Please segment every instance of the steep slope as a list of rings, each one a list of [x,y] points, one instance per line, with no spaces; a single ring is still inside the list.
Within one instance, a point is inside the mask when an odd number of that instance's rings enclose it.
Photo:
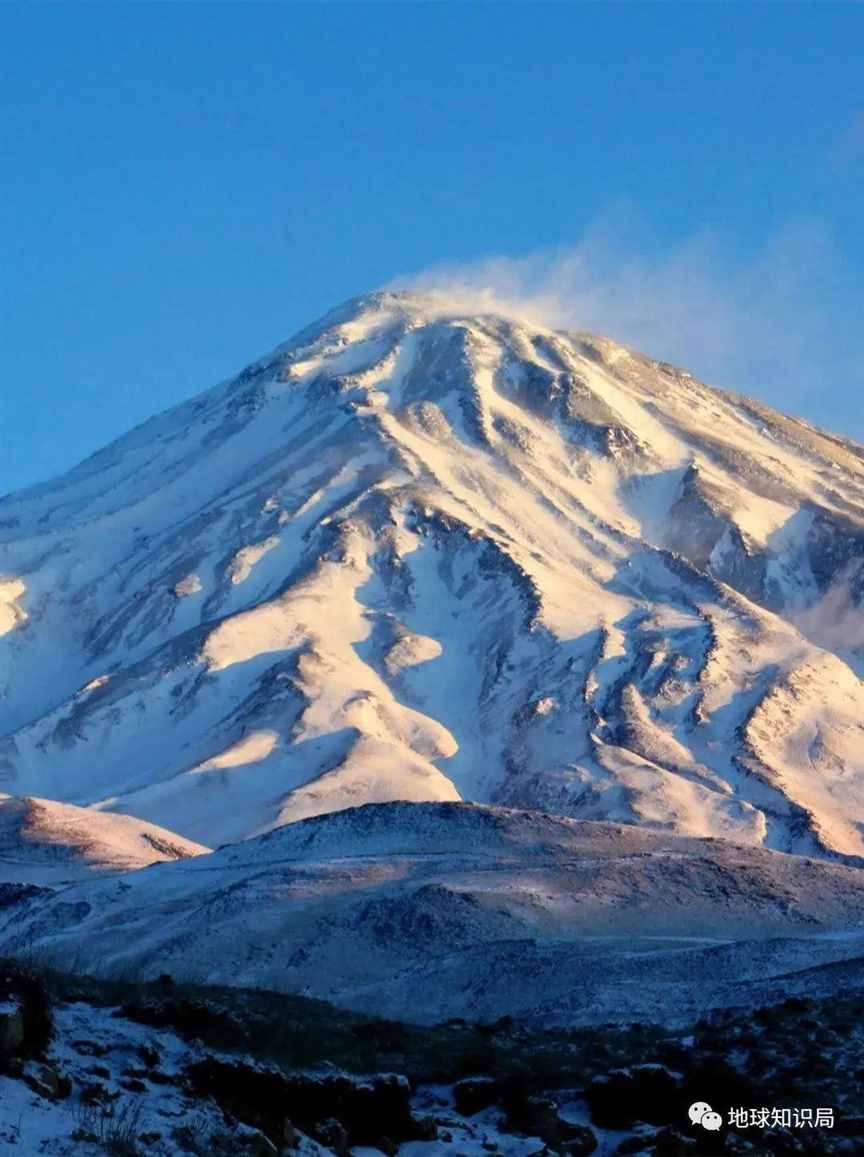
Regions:
[[[154,863],[200,855],[211,850],[164,829],[129,816],[100,812],[47,800],[0,796],[0,882],[48,884],[56,885],[107,873],[116,874],[141,868]]]
[[[826,962],[860,959],[864,953],[864,874],[858,869],[716,840],[677,837],[638,828],[458,803],[415,805],[392,803],[315,817],[204,856],[63,889],[48,901],[42,894],[0,915],[0,951],[34,951],[44,961],[75,959],[82,970],[155,978],[166,971],[201,981],[304,993],[349,1006],[411,1020],[435,1021],[450,1016],[497,1017],[506,1012],[559,1023],[676,1015],[693,1016],[712,1004],[745,1003],[748,985],[767,985],[779,975],[793,989],[796,975]]]
[[[817,855],[864,855],[864,688],[857,674],[859,575],[864,549],[864,450],[604,340],[548,330],[500,316],[467,316],[438,299],[380,293],[348,303],[225,384],[147,423],[62,478],[0,501],[0,787],[139,816],[212,846],[308,816],[371,801],[478,800],[706,835]]]

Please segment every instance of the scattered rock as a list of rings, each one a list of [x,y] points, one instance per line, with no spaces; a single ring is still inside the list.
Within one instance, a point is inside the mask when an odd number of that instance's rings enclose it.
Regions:
[[[598,1141],[593,1131],[585,1125],[569,1124],[568,1128],[570,1135],[561,1147],[561,1152],[572,1157],[586,1157],[597,1149]]]
[[[569,1122],[562,1118],[556,1105],[551,1099],[539,1096],[515,1098],[511,1102],[503,1127],[511,1132],[539,1138],[551,1149],[558,1153],[565,1153],[577,1157],[586,1157],[597,1148],[598,1143],[593,1131],[584,1126]]]
[[[228,1009],[214,1003],[191,1000],[159,1000],[151,999],[124,1004],[116,1014],[155,1028],[170,1028],[188,1040],[205,1039],[215,1034],[222,1038],[230,1038],[233,1045],[248,1041],[249,1031],[242,1021]]]
[[[71,1092],[71,1081],[57,1070],[55,1066],[45,1063],[41,1063],[30,1066],[24,1073],[24,1079],[29,1086],[40,1095],[48,1099],[57,1101],[67,1098]]]
[[[130,1078],[121,1081],[121,1087],[130,1092],[136,1094],[143,1094],[148,1091],[147,1086],[144,1082],[136,1078]]]
[[[16,1054],[25,1040],[25,1026],[24,1013],[20,1004],[14,1000],[7,1000],[0,1003],[0,1055],[5,1056]]]
[[[159,1064],[160,1058],[159,1050],[155,1046],[149,1045],[140,1045],[138,1052],[148,1069],[154,1068]]]
[[[348,1132],[339,1121],[331,1118],[321,1123],[312,1130],[312,1136],[322,1145],[332,1150],[337,1157],[350,1157],[351,1146],[349,1142]]]
[[[245,1150],[239,1150],[251,1157],[277,1157],[278,1151],[275,1145],[263,1133],[259,1132],[257,1134],[247,1135],[243,1138],[243,1143],[246,1147]]]
[[[501,1095],[500,1083],[492,1077],[479,1076],[464,1079],[458,1082],[453,1089],[454,1104],[458,1112],[464,1116],[472,1116],[498,1102]]]
[[[680,1117],[682,1110],[682,1098],[679,1080],[662,1066],[637,1066],[627,1070],[618,1070],[592,1082],[585,1093],[593,1122],[601,1128],[628,1129],[638,1122],[664,1125]]]
[[[5,1045],[0,1044],[0,1055],[5,1057],[16,1056],[31,1058],[43,1056],[51,1041],[54,1029],[51,1000],[44,980],[29,968],[16,962],[0,960],[0,1039],[5,1040]]]
[[[305,1133],[317,1136],[324,1123],[336,1120],[345,1131],[351,1146],[371,1146],[383,1135],[398,1143],[410,1140],[434,1140],[438,1133],[433,1121],[414,1117],[411,1106],[411,1086],[405,1078],[394,1074],[381,1074],[364,1079],[340,1073],[316,1075],[294,1074],[287,1076],[277,1068],[238,1061],[231,1063],[212,1057],[190,1066],[186,1074],[188,1085],[193,1092],[213,1097],[226,1113],[263,1131],[276,1143],[282,1143],[286,1113],[293,1125]]]
[[[107,1102],[111,1100],[111,1096],[107,1089],[101,1084],[94,1082],[81,1085],[79,1089],[79,1100],[84,1105],[93,1105]]]
[[[81,1055],[99,1057],[105,1056],[108,1051],[106,1047],[96,1042],[85,1040],[73,1040],[71,1043],[72,1048]]]
[[[416,1117],[414,1120],[414,1135],[413,1139],[424,1142],[429,1142],[438,1140],[439,1132],[437,1124],[434,1119],[427,1117]]]

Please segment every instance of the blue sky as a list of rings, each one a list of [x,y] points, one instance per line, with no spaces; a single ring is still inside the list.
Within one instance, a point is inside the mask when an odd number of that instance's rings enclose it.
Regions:
[[[347,296],[444,264],[447,278],[483,284],[496,278],[528,295],[553,285],[567,317],[684,364],[715,383],[740,388],[833,427],[864,436],[864,324],[864,82],[860,63],[864,5],[776,4],[175,4],[0,5],[0,493],[56,473],[150,414],[217,382]]]

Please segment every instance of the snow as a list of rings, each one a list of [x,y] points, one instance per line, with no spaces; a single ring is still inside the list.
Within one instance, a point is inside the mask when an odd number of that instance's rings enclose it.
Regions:
[[[860,980],[864,942],[864,644],[858,579],[864,562],[864,449],[603,340],[419,295],[378,294],[348,302],[230,380],[139,427],[62,478],[0,500],[0,787],[0,875],[9,903],[0,908],[0,950],[127,976],[175,973],[198,980],[305,992],[357,1010],[428,1022],[512,1014],[540,1027],[657,1019],[684,1024],[719,1006],[762,1005],[798,992],[831,995]],[[69,1111],[0,1076],[0,1144],[13,1152],[69,1152]],[[541,1142],[501,1133],[491,1115],[451,1116],[452,1152],[536,1154]],[[107,1039],[118,1059],[149,1032],[81,1005],[60,1010],[64,1031]],[[147,1097],[147,1114],[189,1114],[172,1087]],[[425,1157],[441,1145],[412,1141],[399,1157]],[[170,1041],[164,1055],[178,1072],[188,1046]]]
[[[250,575],[255,565],[268,551],[272,550],[280,544],[280,538],[272,536],[262,542],[244,547],[238,551],[229,565],[228,571],[232,584],[237,585],[245,581]]]
[[[186,576],[177,583],[174,587],[174,593],[178,598],[189,597],[199,593],[203,590],[203,585],[198,574],[193,573]]]
[[[271,755],[278,742],[278,735],[273,732],[254,732],[218,755],[212,757],[193,770],[200,773],[257,763]]]
[[[153,863],[203,854],[209,849],[156,826],[128,816],[108,814],[47,800],[0,795],[0,881],[29,882],[53,885],[86,878],[92,874],[114,874],[136,869]]]
[[[206,1050],[200,1042],[184,1040],[170,1030],[142,1025],[126,1017],[120,1009],[73,1001],[56,1007],[56,1032],[45,1062],[50,1071],[71,1081],[71,1094],[58,1100],[36,1091],[19,1076],[0,1073],[0,1153],[14,1157],[44,1154],[48,1157],[100,1157],[120,1146],[111,1142],[112,1126],[130,1122],[137,1147],[153,1157],[187,1157],[206,1152],[247,1153],[268,1151],[260,1133],[250,1126],[227,1117],[212,1099],[193,1093],[185,1083],[187,1069],[209,1058],[229,1064],[255,1065],[252,1058]],[[459,1157],[482,1157],[491,1150],[512,1157],[533,1157],[543,1148],[540,1139],[512,1134],[503,1130],[500,1110],[493,1108],[465,1118],[454,1109],[451,1087],[420,1085],[410,1097],[414,1115],[435,1120],[442,1140],[404,1142],[398,1146],[399,1157],[429,1157],[446,1149]],[[334,1157],[334,1150],[301,1133],[291,1152],[308,1157]],[[381,1157],[379,1148],[353,1147],[352,1157]],[[45,1071],[42,1062],[28,1062],[26,1073],[33,1078]],[[322,1070],[311,1070],[305,1075],[314,1080]],[[92,1139],[103,1133],[104,1142]]]
[[[386,654],[385,661],[388,675],[394,677],[409,668],[438,659],[443,654],[443,648],[439,640],[426,636],[406,633],[402,635]]]
[[[27,620],[27,615],[15,602],[25,594],[26,587],[23,581],[19,579],[0,578],[0,636],[7,634]]]
[[[252,1132],[246,1125],[227,1126],[219,1109],[211,1100],[190,1098],[183,1089],[182,1074],[187,1066],[205,1057],[202,1048],[182,1041],[175,1033],[145,1027],[118,1015],[119,1010],[77,1002],[56,1008],[56,1036],[46,1060],[55,1072],[72,1079],[74,1092],[69,1098],[56,1100],[38,1093],[17,1077],[0,1073],[0,1152],[15,1157],[39,1153],[59,1157],[105,1157],[106,1145],[82,1138],[82,1134],[98,1135],[104,1111],[100,1102],[89,1106],[80,1100],[81,1088],[103,1088],[113,1109],[105,1117],[106,1126],[134,1115],[136,1136],[151,1135],[147,1150],[154,1157],[183,1157],[191,1151],[174,1137],[174,1130],[187,1127],[200,1144],[207,1144],[212,1136],[233,1136],[238,1138]],[[130,1067],[143,1073],[144,1093],[135,1093],[128,1089]],[[154,1078],[142,1059],[141,1049],[152,1050],[158,1059]],[[29,1069],[38,1076],[40,1062],[29,1062]],[[325,1152],[311,1142],[307,1153]]]
[[[208,847],[328,810],[385,800],[489,800],[818,855],[862,856],[864,754],[857,723],[864,710],[856,632],[825,625],[832,606],[859,615],[847,581],[864,554],[853,526],[864,520],[864,461],[854,446],[595,337],[553,332],[526,319],[472,313],[456,300],[379,293],[347,303],[237,376],[132,432],[61,479],[0,500],[0,775],[14,792],[139,817]]]
[[[76,693],[76,699],[83,698],[91,694],[107,684],[110,678],[110,675],[100,675],[95,678],[90,680],[87,684]]]
[[[629,825],[576,821],[530,812],[443,802],[378,804],[316,816],[209,854],[73,884],[20,910],[0,912],[0,951],[32,951],[46,961],[75,959],[84,971],[153,978],[167,971],[200,981],[302,992],[364,1011],[429,1023],[457,1016],[490,1020],[507,1013],[538,1022],[580,1023],[698,1016],[713,1006],[759,1000],[771,989],[804,987],[813,968],[860,957],[864,940],[864,874],[854,868],[717,840],[683,837]]]

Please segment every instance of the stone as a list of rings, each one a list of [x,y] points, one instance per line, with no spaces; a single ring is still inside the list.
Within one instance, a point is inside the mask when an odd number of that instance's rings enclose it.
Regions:
[[[24,1014],[20,1005],[15,1001],[2,1001],[0,1005],[0,1055],[13,1055],[23,1043],[25,1035],[25,1027]]]

